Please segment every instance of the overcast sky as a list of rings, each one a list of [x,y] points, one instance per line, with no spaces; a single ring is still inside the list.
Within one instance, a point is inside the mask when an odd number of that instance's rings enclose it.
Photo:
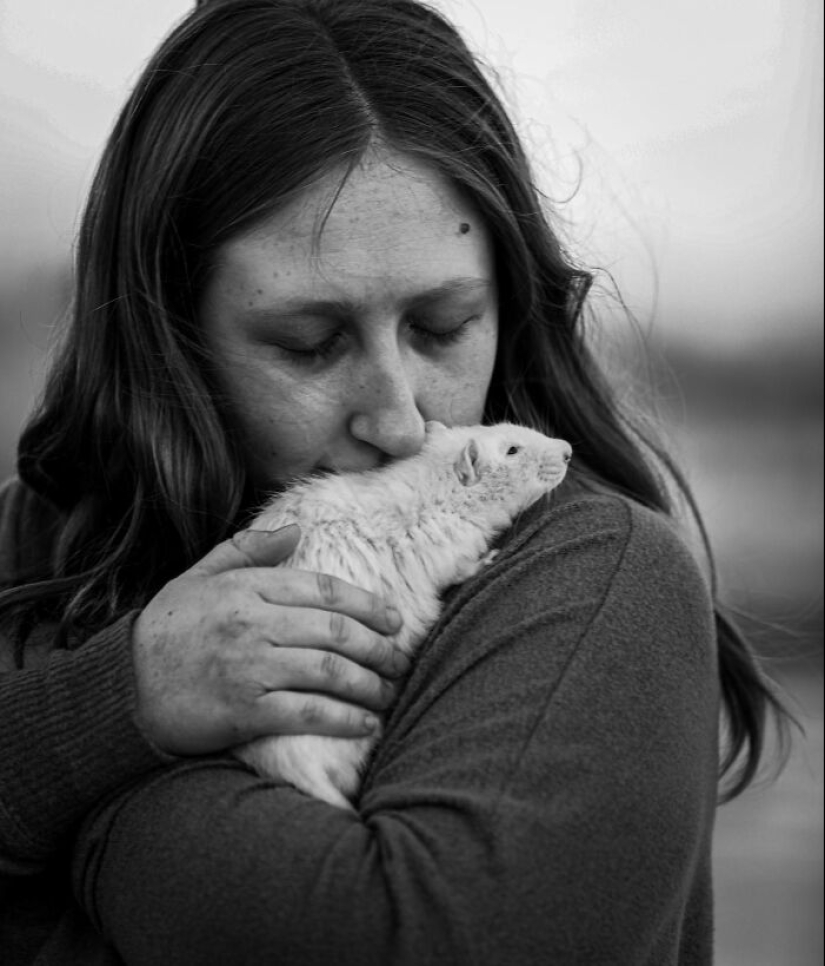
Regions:
[[[580,179],[578,194],[565,207],[574,249],[585,260],[611,269],[642,319],[655,314],[657,326],[721,349],[820,330],[822,314],[822,4],[814,0],[440,0],[484,58],[497,67],[508,100],[531,147],[543,187],[557,200],[569,196]],[[176,0],[0,0],[0,272],[3,276],[69,257],[79,209],[97,156],[117,110],[150,51],[189,5]]]

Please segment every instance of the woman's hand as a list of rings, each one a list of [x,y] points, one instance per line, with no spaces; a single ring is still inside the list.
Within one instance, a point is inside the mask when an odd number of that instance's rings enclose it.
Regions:
[[[295,525],[273,533],[247,530],[220,545],[158,593],[136,619],[133,636],[137,689],[136,719],[147,738],[163,751],[184,756],[221,750],[266,734],[314,733],[336,736],[364,736],[378,725],[365,709],[384,710],[394,698],[394,686],[384,678],[401,676],[408,668],[407,659],[384,637],[400,629],[400,619],[380,598],[334,577],[275,566],[295,548],[301,531]]]

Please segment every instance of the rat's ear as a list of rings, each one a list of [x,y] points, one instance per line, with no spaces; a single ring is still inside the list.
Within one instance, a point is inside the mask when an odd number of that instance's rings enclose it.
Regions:
[[[478,446],[475,440],[471,439],[463,448],[454,465],[455,472],[460,482],[465,486],[473,485],[478,482],[481,476],[480,458]]]

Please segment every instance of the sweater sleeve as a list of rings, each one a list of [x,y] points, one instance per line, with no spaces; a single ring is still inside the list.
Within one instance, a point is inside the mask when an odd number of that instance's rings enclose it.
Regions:
[[[102,805],[86,824],[75,851],[75,894],[128,964],[179,963],[414,964],[424,962],[494,966],[512,963],[664,964],[710,962],[709,853],[716,784],[717,689],[711,609],[703,579],[683,545],[657,516],[612,499],[591,499],[544,514],[514,535],[489,569],[452,596],[393,713],[367,777],[357,813],[345,812],[257,778],[238,764],[218,758],[171,767]]]
[[[22,668],[16,665],[11,640],[0,633],[0,895],[13,886],[16,876],[36,873],[76,829],[81,818],[102,795],[169,759],[156,753],[140,734],[132,719],[134,693],[130,633],[133,615],[127,615],[74,651],[54,650],[54,634],[47,625],[36,627],[24,651]],[[0,590],[44,577],[58,520],[54,510],[14,480],[0,490]]]

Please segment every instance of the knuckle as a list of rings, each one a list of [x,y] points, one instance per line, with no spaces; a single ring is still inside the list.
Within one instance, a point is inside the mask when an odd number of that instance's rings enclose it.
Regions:
[[[241,571],[230,570],[213,576],[208,580],[211,586],[211,590],[216,593],[233,593],[238,591],[242,586],[244,581],[242,576],[243,572]]]
[[[348,640],[350,636],[350,629],[349,624],[344,615],[336,611],[332,611],[329,616],[329,632],[331,640],[339,646],[345,644]]]
[[[307,727],[314,728],[321,724],[324,720],[323,705],[319,699],[312,697],[306,699],[300,707],[298,712],[301,723]]]
[[[267,644],[274,648],[287,647],[300,635],[303,624],[303,616],[294,612],[292,608],[278,608],[274,615],[268,615],[262,619],[261,636]]]
[[[217,618],[216,627],[219,636],[235,640],[243,637],[250,631],[252,624],[245,609],[239,606],[230,606]]]
[[[254,672],[248,665],[248,661],[241,655],[231,649],[213,649],[205,660],[203,678],[223,708],[235,712],[246,709],[252,705],[259,690]]]
[[[338,683],[344,676],[344,665],[340,657],[334,653],[326,652],[321,657],[320,666],[321,672],[324,680],[329,683],[333,682]]]
[[[340,583],[336,578],[324,573],[317,573],[316,576],[317,587],[321,602],[326,607],[334,607],[340,604],[341,600]]]

